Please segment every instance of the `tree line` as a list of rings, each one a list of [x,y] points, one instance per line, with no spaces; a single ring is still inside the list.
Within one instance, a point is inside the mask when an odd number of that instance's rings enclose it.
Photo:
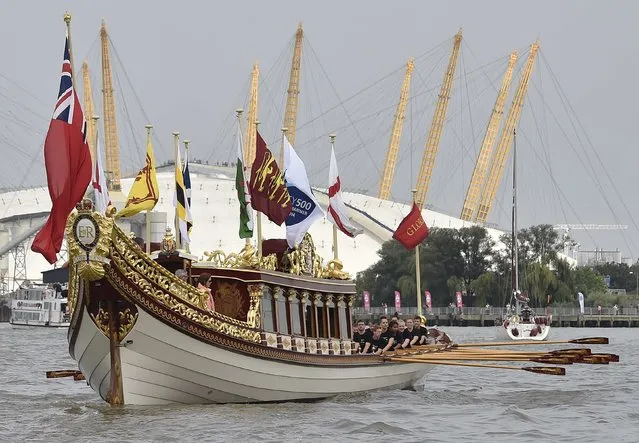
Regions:
[[[464,306],[503,306],[509,302],[512,291],[511,252],[512,236],[504,233],[496,243],[486,229],[478,225],[459,229],[443,228],[432,228],[429,236],[419,247],[422,298],[425,290],[431,291],[432,306],[445,306],[456,300],[455,293],[462,291]],[[610,275],[611,287],[620,283],[623,288],[632,287],[631,268],[626,265],[607,264],[596,267],[576,267],[571,265],[560,254],[569,239],[561,238],[552,225],[542,224],[519,230],[517,237],[520,291],[529,296],[531,306],[545,306],[550,295],[554,305],[575,305],[578,291],[584,294],[589,305],[606,300],[606,285],[603,276]],[[415,250],[407,250],[397,241],[391,240],[384,243],[378,253],[380,260],[369,268],[357,274],[356,280],[359,297],[359,306],[363,304],[361,293],[365,290],[370,292],[372,306],[394,305],[394,291],[401,291],[402,306],[416,306]]]

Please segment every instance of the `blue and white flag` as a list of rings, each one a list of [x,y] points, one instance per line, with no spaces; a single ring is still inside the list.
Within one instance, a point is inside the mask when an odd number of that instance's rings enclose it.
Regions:
[[[284,174],[288,191],[292,200],[292,210],[287,217],[285,221],[287,242],[291,248],[299,244],[306,233],[315,220],[324,217],[325,214],[312,192],[304,164],[298,156],[288,141],[285,136],[284,141]]]

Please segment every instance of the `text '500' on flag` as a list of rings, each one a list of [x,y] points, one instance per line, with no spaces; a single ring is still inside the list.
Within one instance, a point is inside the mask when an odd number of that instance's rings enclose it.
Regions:
[[[251,202],[246,175],[247,169],[244,164],[244,156],[241,132],[238,127],[237,138],[237,154],[236,183],[237,195],[240,206],[240,217],[239,238],[251,238],[253,235],[253,210],[249,207]]]
[[[393,235],[393,238],[399,241],[402,245],[408,249],[413,249],[425,239],[429,234],[429,230],[421,214],[421,212],[417,205],[413,202],[413,207],[409,213],[401,222]]]
[[[286,225],[286,229],[287,243],[291,248],[299,244],[306,233],[315,220],[321,218],[325,215],[312,192],[305,167],[302,161],[291,146],[286,137],[284,137],[284,164],[286,185],[292,200],[292,209],[285,221]]]
[[[180,232],[180,244],[184,245],[190,243],[188,228],[188,223],[192,222],[192,218],[188,200],[186,196],[186,189],[184,183],[184,178],[181,164],[180,151],[178,148],[175,169],[175,183],[174,206],[176,209],[176,213],[178,220],[178,224]]]
[[[159,188],[157,180],[153,151],[150,140],[147,144],[147,149],[145,165],[138,173],[129,192],[125,207],[117,213],[116,217],[129,217],[145,210],[152,210],[158,202],[159,196]]]
[[[285,221],[292,209],[291,198],[286,186],[283,176],[272,154],[267,148],[266,144],[257,130],[256,132],[256,154],[255,159],[252,165],[250,185],[251,199],[251,204],[254,209],[263,213],[275,224],[280,225]]]
[[[332,146],[329,173],[329,185],[328,192],[329,196],[328,219],[343,233],[350,237],[354,237],[362,233],[363,230],[356,228],[352,223],[347,213],[347,209],[342,197],[341,188],[341,183],[334,150]]]
[[[86,122],[78,99],[74,89],[69,48],[68,34],[65,43],[61,77],[57,101],[44,144],[44,152],[49,194],[52,201],[52,208],[46,223],[36,236],[31,247],[33,251],[42,254],[50,264],[55,263],[62,244],[67,218],[78,202],[82,199],[91,179],[92,167],[90,152],[86,139]]]

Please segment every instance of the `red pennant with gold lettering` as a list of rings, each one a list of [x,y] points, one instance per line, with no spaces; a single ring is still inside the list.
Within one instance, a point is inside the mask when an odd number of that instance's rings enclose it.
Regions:
[[[417,205],[414,203],[410,212],[401,222],[394,233],[393,238],[399,241],[402,245],[408,249],[413,249],[425,239],[426,239],[429,234],[429,229],[422,217],[421,212]]]
[[[251,176],[249,186],[251,197],[251,204],[254,209],[263,213],[275,224],[280,225],[285,221],[292,208],[292,202],[283,176],[272,154],[266,145],[258,131],[256,134],[256,155],[251,170]]]

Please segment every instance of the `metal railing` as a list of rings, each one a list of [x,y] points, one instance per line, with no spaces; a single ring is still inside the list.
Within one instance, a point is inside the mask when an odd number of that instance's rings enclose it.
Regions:
[[[423,315],[439,316],[452,314],[475,315],[489,315],[494,316],[506,313],[506,308],[489,306],[491,307],[470,307],[456,308],[452,310],[448,307],[434,307],[431,309],[423,308]],[[597,307],[585,307],[584,311],[584,315],[595,316],[599,315],[603,316],[618,315],[639,315],[639,306],[635,307],[619,307],[615,311],[615,307],[602,307],[600,312]],[[353,316],[378,316],[385,315],[390,316],[396,312],[395,308],[375,307],[368,309],[361,307],[355,307],[353,310]],[[553,316],[576,316],[581,315],[579,307],[551,307],[548,309]],[[396,311],[403,317],[413,315],[417,315],[417,307],[405,307]],[[544,315],[547,309],[543,307],[532,308],[537,315]]]

